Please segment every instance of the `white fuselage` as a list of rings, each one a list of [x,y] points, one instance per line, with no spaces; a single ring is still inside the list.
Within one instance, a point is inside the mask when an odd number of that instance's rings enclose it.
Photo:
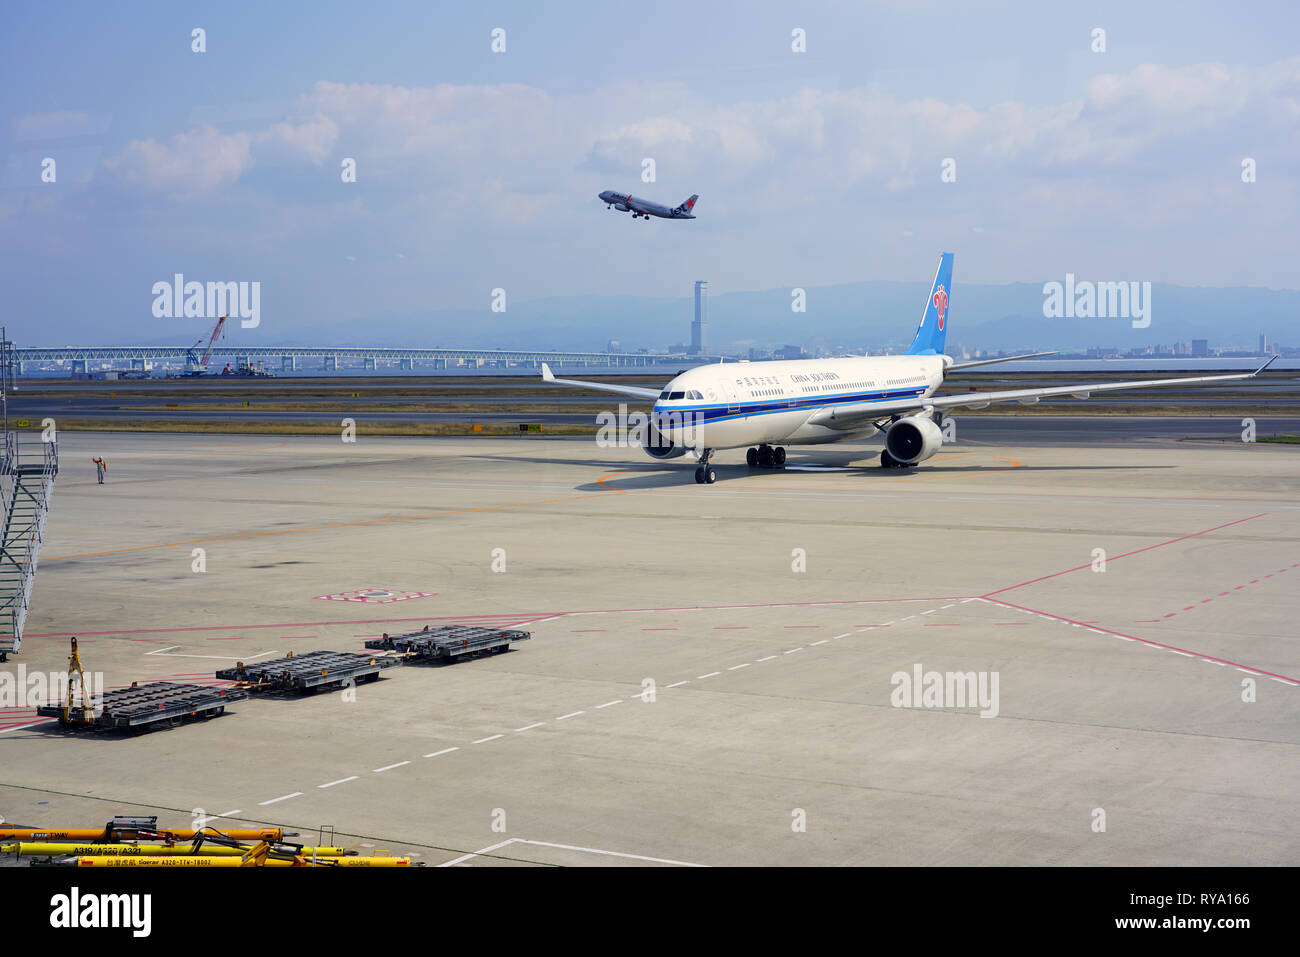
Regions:
[[[672,379],[654,404],[652,418],[658,431],[676,445],[697,449],[721,449],[764,445],[820,444],[873,435],[877,429],[857,416],[854,428],[836,428],[830,414],[836,407],[861,409],[864,404],[897,405],[900,400],[922,400],[942,384],[944,367],[952,360],[934,354],[775,361],[723,363],[693,368]]]

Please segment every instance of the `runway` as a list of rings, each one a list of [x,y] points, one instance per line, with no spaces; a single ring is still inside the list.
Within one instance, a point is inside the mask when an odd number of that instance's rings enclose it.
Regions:
[[[880,445],[791,450],[790,470],[748,471],[739,452],[719,454],[717,485],[696,486],[687,461],[654,463],[635,449],[603,449],[586,439],[359,437],[62,433],[58,481],[22,654],[0,668],[62,670],[74,633],[86,664],[111,686],[149,680],[211,681],[215,668],[296,650],[361,650],[366,637],[450,621],[521,627],[535,636],[510,653],[448,667],[402,666],[346,696],[249,699],[211,721],[136,737],[64,733],[20,708],[0,709],[0,812],[11,824],[101,823],[113,814],[154,814],[179,825],[199,810],[226,823],[266,821],[311,834],[333,823],[343,843],[411,851],[429,863],[455,865],[1294,865],[1300,857],[1300,665],[1292,635],[1300,607],[1300,449],[1240,442],[1239,419],[1139,420],[971,417],[958,420],[958,442],[908,474],[870,465]],[[972,675],[998,692],[989,705],[898,698],[916,671]],[[108,459],[108,484],[96,486],[91,456]],[[343,600],[366,588],[390,593],[372,602]]]

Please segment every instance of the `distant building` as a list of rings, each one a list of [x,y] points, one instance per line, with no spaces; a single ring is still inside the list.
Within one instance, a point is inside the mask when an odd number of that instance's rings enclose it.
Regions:
[[[776,351],[776,356],[780,359],[786,360],[791,359],[800,359],[805,357],[805,353],[802,347],[797,345],[786,345]]]
[[[708,304],[707,299],[707,281],[696,281],[694,287],[694,303],[695,307],[694,320],[691,327],[691,341],[690,354],[700,354],[707,351],[707,337],[706,332]]]
[[[1259,338],[1259,352],[1262,354],[1267,354],[1269,350],[1268,347],[1268,339],[1266,333],[1260,333]]]
[[[615,339],[608,340],[606,349],[607,353],[612,354],[619,353],[621,348],[620,341]]]
[[[1209,355],[1208,340],[1204,339],[1193,339],[1191,343],[1191,353],[1192,357],[1206,357]]]

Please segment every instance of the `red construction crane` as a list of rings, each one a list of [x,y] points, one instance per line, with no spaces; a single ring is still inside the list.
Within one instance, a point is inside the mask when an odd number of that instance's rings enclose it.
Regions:
[[[209,341],[200,363],[201,368],[206,369],[217,340],[223,329],[227,316],[222,316],[218,320],[213,330]]]

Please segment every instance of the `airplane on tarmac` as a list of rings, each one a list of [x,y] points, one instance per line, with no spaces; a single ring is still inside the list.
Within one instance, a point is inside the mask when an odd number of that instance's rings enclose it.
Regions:
[[[883,431],[886,444],[879,457],[882,468],[910,468],[933,456],[942,445],[942,415],[953,408],[983,408],[993,403],[1018,402],[1031,405],[1043,398],[1068,395],[1083,399],[1097,392],[1250,379],[1262,372],[1276,356],[1251,373],[1073,385],[1057,387],[935,395],[948,371],[1055,354],[1046,352],[958,363],[943,353],[948,325],[953,254],[943,253],[915,338],[905,354],[896,355],[710,364],[683,371],[660,391],[621,385],[555,378],[546,363],[541,367],[544,382],[616,393],[654,402],[649,424],[643,437],[643,450],[654,459],[671,459],[691,453],[697,457],[696,482],[711,484],[717,480],[711,461],[716,450],[748,447],[746,456],[749,467],[783,468],[787,445],[812,445],[867,438]]]
[[[693,208],[698,198],[698,194],[694,194],[678,206],[672,208],[628,194],[607,190],[598,194],[598,198],[605,202],[609,208],[631,212],[634,218],[641,216],[648,220],[651,215],[661,218],[676,219],[694,219]]]

